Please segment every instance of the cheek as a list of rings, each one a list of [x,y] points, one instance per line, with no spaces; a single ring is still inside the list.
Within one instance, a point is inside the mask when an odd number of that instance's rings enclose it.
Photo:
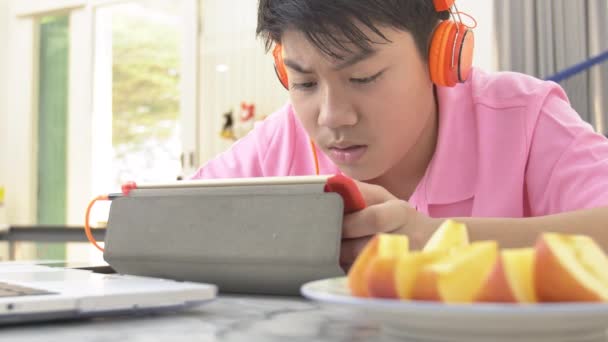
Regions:
[[[416,84],[405,82],[393,82],[384,86],[380,94],[374,97],[373,104],[368,108],[376,119],[371,123],[375,126],[382,126],[381,129],[392,131],[397,130],[401,132],[403,136],[416,131],[425,124],[428,117],[432,111],[433,95],[432,84],[425,84],[424,81]]]

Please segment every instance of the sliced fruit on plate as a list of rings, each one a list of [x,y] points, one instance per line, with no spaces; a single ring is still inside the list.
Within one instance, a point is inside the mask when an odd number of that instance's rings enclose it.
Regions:
[[[395,286],[395,275],[396,265],[401,256],[408,252],[409,244],[408,238],[404,235],[388,235],[380,238],[378,242],[378,251],[376,255],[370,259],[370,263],[364,273],[364,278],[368,288],[369,295],[373,297],[384,298],[397,298],[397,292]]]
[[[469,240],[467,228],[465,224],[456,222],[456,221],[449,219],[444,221],[427,242],[422,250],[426,252],[441,250],[448,250],[457,247],[469,245]]]
[[[396,294],[394,277],[395,265],[399,257],[403,254],[408,252],[409,248],[409,241],[406,235],[388,234],[378,234],[369,241],[356,259],[348,274],[348,285],[353,295],[360,297],[379,297],[396,298]]]
[[[534,281],[534,259],[535,253],[533,248],[522,248],[520,249],[503,249],[497,259],[490,274],[482,286],[475,301],[484,302],[493,302],[532,303],[537,302]]]
[[[408,300],[412,298],[413,289],[419,272],[424,266],[436,261],[446,256],[449,252],[441,250],[435,250],[437,251],[423,252],[418,251],[407,253],[401,256],[397,262],[395,273],[395,284],[397,295],[400,299]]]
[[[446,256],[423,267],[420,271],[415,282],[412,297],[417,300],[439,301],[447,303],[470,303],[475,299],[483,283],[490,273],[496,261],[498,253],[498,244],[494,241],[479,241],[466,246],[454,249]]]
[[[537,295],[540,301],[558,302],[571,301],[608,301],[608,258],[604,252],[592,238],[582,235],[573,235],[553,233],[545,233],[540,236],[535,245],[536,253],[534,268],[535,281]]]

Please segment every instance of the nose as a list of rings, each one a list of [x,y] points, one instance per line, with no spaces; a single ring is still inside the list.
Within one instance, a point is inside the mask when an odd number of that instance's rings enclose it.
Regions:
[[[318,125],[334,129],[346,126],[354,126],[358,121],[358,117],[352,102],[344,92],[336,87],[331,87],[327,86],[323,92],[319,115],[318,118]]]

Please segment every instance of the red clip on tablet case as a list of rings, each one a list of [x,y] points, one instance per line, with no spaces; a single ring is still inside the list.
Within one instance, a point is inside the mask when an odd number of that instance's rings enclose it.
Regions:
[[[366,207],[365,201],[357,186],[353,180],[343,175],[336,175],[329,178],[326,184],[325,189],[326,192],[336,192],[342,197],[344,204],[344,213],[347,214],[361,210]]]

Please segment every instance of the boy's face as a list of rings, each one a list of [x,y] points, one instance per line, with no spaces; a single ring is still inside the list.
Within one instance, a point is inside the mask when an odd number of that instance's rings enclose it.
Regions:
[[[395,168],[407,168],[412,161],[416,144],[426,130],[428,119],[435,114],[433,87],[429,77],[427,64],[420,56],[410,33],[387,28],[379,28],[390,42],[386,42],[369,31],[361,29],[379,43],[371,44],[374,51],[370,56],[356,53],[347,56],[342,60],[333,59],[320,51],[299,31],[289,30],[284,33],[281,40],[290,83],[290,97],[297,116],[310,136],[344,173],[357,180],[370,180],[380,177]]]

